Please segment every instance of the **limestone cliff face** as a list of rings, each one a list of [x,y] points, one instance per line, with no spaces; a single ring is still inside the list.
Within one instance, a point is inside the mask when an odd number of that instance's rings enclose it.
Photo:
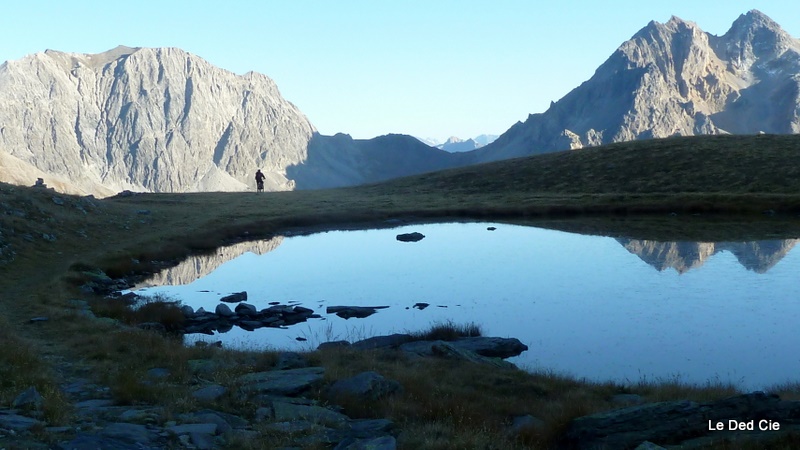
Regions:
[[[687,135],[731,133],[735,134],[772,133],[800,133],[800,40],[794,39],[763,13],[754,10],[738,18],[727,33],[720,37],[703,32],[696,24],[673,17],[666,23],[651,22],[621,46],[595,73],[593,77],[554,104],[544,113],[531,115],[524,123],[517,123],[492,144],[473,152],[472,162],[484,161],[640,139]]]
[[[212,190],[243,190],[255,184],[251,178],[257,167],[267,175],[267,186],[272,190],[291,189],[294,184],[286,178],[285,167],[303,161],[314,127],[296,107],[282,98],[274,82],[263,75],[251,72],[241,76],[216,67],[196,56],[175,48],[135,48],[119,47],[107,52],[93,55],[46,51],[0,65],[0,150],[42,171],[71,181],[74,186],[87,192],[131,190],[160,192],[178,192]]]
[[[648,264],[660,271],[671,268],[681,274],[701,266],[712,256],[723,251],[728,251],[735,255],[740,264],[747,269],[759,273],[765,273],[785,257],[788,253],[800,240],[796,239],[780,240],[769,240],[745,242],[666,242],[631,239],[616,239],[620,244]]]

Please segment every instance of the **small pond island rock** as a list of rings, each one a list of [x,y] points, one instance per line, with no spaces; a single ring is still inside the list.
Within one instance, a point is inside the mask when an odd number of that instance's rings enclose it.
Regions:
[[[376,313],[378,309],[384,309],[390,306],[331,306],[326,308],[326,313],[331,314],[335,314],[340,317],[345,319],[354,318],[365,318]]]
[[[398,234],[396,237],[397,240],[403,242],[416,242],[422,240],[426,236],[421,233],[417,232],[408,233]]]
[[[220,298],[220,301],[228,303],[238,303],[246,301],[248,298],[246,290],[241,292],[234,293]]]

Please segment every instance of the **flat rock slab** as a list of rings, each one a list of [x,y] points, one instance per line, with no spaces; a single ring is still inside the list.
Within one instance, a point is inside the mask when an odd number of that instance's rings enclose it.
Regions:
[[[351,345],[351,348],[362,350],[376,349],[381,348],[395,348],[405,343],[412,341],[413,337],[408,334],[391,334],[393,335],[377,336],[365,339],[355,342]]]
[[[192,424],[185,424],[172,426],[167,428],[168,430],[177,435],[192,434],[202,434],[213,435],[217,434],[218,426],[216,423],[196,423]]]
[[[383,436],[379,437],[364,439],[347,439],[339,443],[333,450],[396,450],[397,446],[396,439],[392,436]]]
[[[303,420],[292,420],[294,421],[279,422],[268,424],[263,427],[268,430],[285,434],[289,434],[306,433],[312,431],[332,431],[332,430],[322,427],[319,424]]]
[[[111,423],[105,426],[99,433],[103,436],[122,440],[135,443],[148,443],[156,438],[157,438],[156,433],[146,427],[147,426],[131,423],[120,422],[116,423]]]
[[[346,424],[350,419],[345,415],[329,409],[319,406],[298,405],[289,403],[275,402],[272,406],[274,413],[274,420],[281,422],[302,420],[317,424],[321,424],[334,427],[340,427]]]
[[[360,439],[374,437],[383,434],[387,434],[395,428],[394,422],[388,419],[356,419],[349,422],[351,436]]]
[[[517,356],[529,348],[517,339],[513,338],[483,337],[467,337],[445,342],[448,347],[465,350],[484,357],[495,358],[505,358]],[[441,352],[437,352],[435,348],[437,345],[441,346],[444,341],[416,341],[400,345],[400,350],[410,353],[422,356],[441,356]]]
[[[528,350],[528,346],[515,338],[485,337],[464,337],[451,342],[450,344],[459,348],[471,351],[481,356],[497,358],[507,358],[517,356],[523,352]]]
[[[209,385],[194,391],[192,394],[192,397],[202,402],[211,402],[217,399],[223,395],[227,392],[227,388],[220,385]]]
[[[179,415],[180,420],[187,424],[196,423],[212,423],[217,425],[217,432],[221,434],[228,433],[237,428],[244,428],[250,425],[248,421],[239,416],[218,411],[208,410],[203,410],[195,412],[183,414]]]
[[[105,399],[91,399],[86,401],[77,402],[74,406],[80,409],[95,409],[113,407],[115,403],[113,400]]]
[[[401,345],[401,350],[411,354],[422,356],[433,356],[488,365],[504,369],[518,369],[515,365],[500,358],[482,356],[474,352],[458,346],[446,341],[419,341]]]
[[[730,419],[748,422],[753,419],[756,424],[761,420],[768,420],[779,422],[782,430],[800,425],[800,401],[782,401],[778,396],[755,392],[706,403],[699,403],[685,400],[646,404],[599,413],[574,419],[569,425],[566,435],[566,441],[571,447],[584,449],[605,448],[625,449],[633,448],[646,441],[660,445],[678,445],[707,435],[719,439],[731,438],[731,434],[726,431],[709,431],[709,423],[723,422],[726,427]]]
[[[108,450],[154,450],[158,448],[162,448],[161,446],[155,447],[142,443],[132,443],[122,440],[98,435],[83,433],[79,433],[75,438],[70,441],[61,443],[54,448],[61,450],[95,450],[99,449]]]
[[[0,428],[3,428],[18,431],[27,430],[37,425],[41,424],[41,422],[35,419],[29,417],[13,414],[0,413]]]
[[[370,371],[360,373],[352,377],[336,381],[329,389],[329,395],[334,398],[339,397],[353,397],[368,400],[375,400],[393,394],[402,390],[401,385],[396,381],[387,379],[376,372]]]
[[[267,393],[290,396],[298,394],[308,389],[312,386],[322,381],[325,371],[323,367],[310,367],[303,368],[252,373],[241,377],[237,380],[243,384],[242,391],[252,393]]]

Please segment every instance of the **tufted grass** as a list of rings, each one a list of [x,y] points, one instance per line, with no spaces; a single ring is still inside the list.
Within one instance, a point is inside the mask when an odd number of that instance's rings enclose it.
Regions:
[[[477,337],[482,336],[482,331],[480,325],[475,323],[457,324],[451,321],[444,321],[446,322],[435,323],[428,329],[409,333],[414,340],[433,340],[452,341],[462,337]]]

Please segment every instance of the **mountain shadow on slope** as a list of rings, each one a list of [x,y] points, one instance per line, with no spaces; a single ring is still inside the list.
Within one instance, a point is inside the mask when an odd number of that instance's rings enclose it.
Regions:
[[[326,136],[315,132],[308,144],[307,159],[297,164],[287,166],[286,170],[287,178],[294,181],[296,189],[323,189],[379,182],[394,178],[455,167],[459,161],[448,152],[431,147],[408,135],[390,134],[366,140],[353,138],[347,134],[339,133],[333,136]]]

